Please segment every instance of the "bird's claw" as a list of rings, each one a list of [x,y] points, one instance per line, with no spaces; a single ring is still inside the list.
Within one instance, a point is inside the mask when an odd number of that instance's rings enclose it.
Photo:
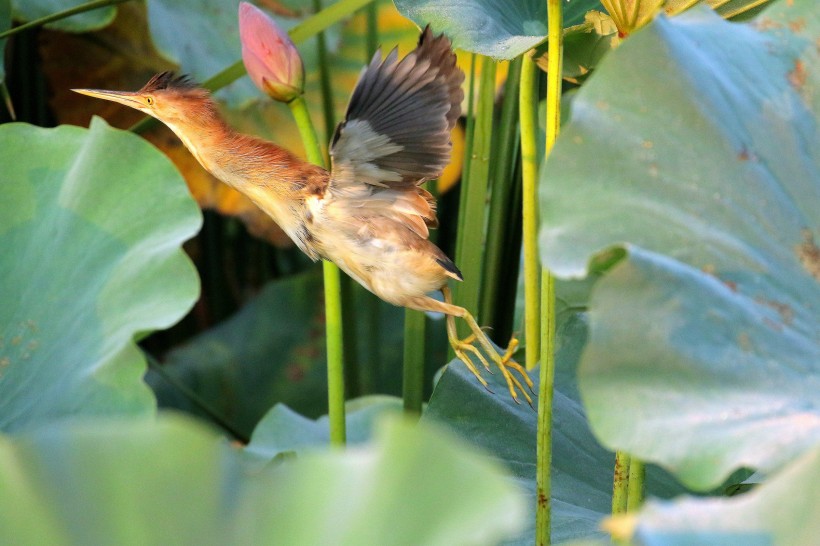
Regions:
[[[515,361],[512,357],[519,344],[518,340],[514,336],[510,341],[503,355],[497,352],[481,329],[474,329],[474,333],[463,339],[451,339],[456,356],[461,360],[485,388],[490,392],[489,386],[467,354],[468,352],[476,356],[486,370],[492,373],[487,357],[495,363],[501,371],[507,384],[511,397],[516,404],[520,404],[518,390],[530,407],[533,408],[532,400],[519,379],[509,371],[509,367],[521,375],[529,391],[534,394],[533,383],[522,366]],[[484,352],[474,345],[477,340]]]

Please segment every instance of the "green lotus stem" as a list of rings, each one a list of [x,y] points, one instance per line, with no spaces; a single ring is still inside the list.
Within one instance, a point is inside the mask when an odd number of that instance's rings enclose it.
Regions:
[[[378,18],[378,5],[374,2],[367,6],[366,13],[366,57],[368,62],[377,49],[379,45]]]
[[[629,454],[621,451],[616,451],[615,458],[612,503],[612,514],[615,515],[627,512],[629,478],[630,458]]]
[[[358,314],[358,323],[364,324],[367,331],[370,335],[370,340],[381,340],[383,326],[381,316],[381,308],[382,302],[374,295],[359,285],[351,281],[354,288],[360,292],[364,303],[355,309]],[[358,360],[360,372],[358,376],[361,384],[364,388],[363,392],[369,394],[376,392],[376,381],[379,376],[379,369],[381,362],[380,353],[381,343],[373,341],[360,351]],[[366,33],[365,48],[363,59],[364,63],[369,63],[379,45],[378,13],[379,7],[376,2],[372,2],[364,8],[366,20]],[[424,354],[424,338],[411,340],[416,345]],[[423,377],[418,380],[423,382]],[[406,360],[403,365],[407,366]]]
[[[546,311],[542,320],[540,380],[538,398],[538,407],[536,488],[539,501],[536,512],[536,528],[537,544],[542,545],[550,544],[551,500],[552,424],[555,365],[554,354],[555,321],[554,302],[554,279],[545,268],[542,275],[542,306]],[[542,503],[539,499],[545,499]]]
[[[297,45],[316,35],[361,8],[375,0],[339,0],[332,5],[315,14],[301,23],[292,28],[288,33],[292,41]],[[247,73],[241,58],[234,63],[203,82],[203,87],[212,91],[216,91],[230,84]],[[154,118],[147,116],[145,118],[131,126],[129,130],[138,133],[143,132],[154,123]]]
[[[0,80],[0,102],[3,102],[11,120],[14,121],[16,120],[16,115],[11,97],[7,87],[5,81]],[[0,44],[0,51],[2,51],[2,44]]]
[[[424,373],[425,351],[426,317],[424,312],[405,309],[404,332],[403,377],[403,405],[405,413],[416,415],[421,415],[424,392]]]
[[[552,418],[555,366],[555,291],[554,280],[550,272],[545,268],[542,273],[541,284],[541,308],[543,316],[541,327],[540,354],[541,363],[538,408],[538,432],[536,480],[537,498],[546,500],[538,503],[536,511],[536,542],[540,545],[550,545],[551,505]],[[546,107],[546,137],[545,160],[549,156],[560,131],[560,113],[562,81],[563,33],[563,17],[561,0],[547,0],[548,33],[549,56],[548,61]]]
[[[462,169],[462,174],[460,184],[461,199],[464,199],[464,188],[469,187],[469,176],[475,121],[475,86],[477,59],[478,55],[472,52],[468,77],[467,110],[464,115],[466,119],[465,128],[465,138]],[[457,220],[457,233],[461,233],[466,216],[460,212],[463,201],[459,202],[459,212]]]
[[[627,511],[632,512],[640,508],[643,502],[644,496],[645,468],[644,462],[632,456],[630,459],[628,485]]]
[[[332,445],[344,445],[346,440],[345,423],[345,393],[344,382],[342,310],[341,303],[341,279],[339,269],[331,262],[323,260],[328,372],[328,412],[330,427],[330,440]],[[288,103],[295,120],[305,147],[308,160],[316,165],[325,165],[324,156],[318,140],[314,126],[310,118],[303,96],[300,96]]]
[[[513,201],[516,194],[514,186],[516,182],[514,175],[518,144],[518,102],[514,99],[518,92],[522,59],[519,57],[509,62],[503,102],[498,127],[494,131],[490,169],[491,198],[489,206],[486,249],[484,264],[484,276],[480,312],[485,324],[493,327],[499,341],[507,341],[501,338],[502,318],[500,304],[509,292],[503,289],[510,282],[512,287],[516,286],[518,273],[516,263],[505,261],[509,254],[505,243],[508,239],[510,230],[517,229],[517,223],[511,216],[516,213],[513,208]]]
[[[83,4],[39,18],[0,33],[0,40],[21,32],[60,20],[65,19],[78,14],[122,3],[130,0],[94,0],[94,1]]]
[[[522,180],[523,250],[524,254],[525,334],[526,351],[525,358],[526,368],[530,370],[535,368],[540,355],[540,304],[539,281],[539,263],[537,243],[538,226],[537,187],[538,168],[537,163],[537,108],[538,100],[536,96],[537,73],[535,61],[526,53],[522,58],[521,77],[519,91],[519,107],[521,142]]]
[[[326,41],[326,37],[324,32],[317,33],[317,53],[318,59],[323,112],[324,118],[325,138],[329,140],[335,128],[335,117],[333,101],[333,94],[331,82],[330,66],[328,60]],[[317,13],[322,11],[322,0],[313,0],[313,5],[314,9]]]
[[[486,203],[492,145],[496,63],[490,57],[483,57],[478,103],[475,114],[473,137],[466,153],[471,157],[466,174],[466,180],[462,178],[462,184],[459,208],[460,224],[457,236],[456,261],[464,275],[464,282],[455,286],[454,295],[456,303],[473,312],[478,312],[483,273],[483,258],[485,242],[485,225],[487,210]],[[466,324],[458,324],[463,328],[462,335],[467,335]]]

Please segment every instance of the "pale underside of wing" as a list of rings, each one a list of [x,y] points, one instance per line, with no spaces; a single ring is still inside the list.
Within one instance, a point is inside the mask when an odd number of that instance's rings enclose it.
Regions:
[[[463,96],[461,84],[465,76],[458,67],[448,39],[444,36],[434,37],[428,27],[422,34],[417,48],[400,61],[395,49],[383,60],[378,52],[363,72],[353,93],[345,119],[337,128],[331,146],[332,168],[329,192],[337,212],[354,216],[384,216],[401,222],[422,237],[428,237],[427,226],[435,226],[436,222],[433,201],[429,193],[417,186],[424,181],[439,176],[450,160],[450,132],[460,115]]]

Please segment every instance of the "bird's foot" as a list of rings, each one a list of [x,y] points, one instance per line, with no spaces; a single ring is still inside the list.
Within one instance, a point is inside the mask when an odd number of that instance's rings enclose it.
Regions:
[[[450,341],[456,355],[475,376],[486,389],[491,392],[487,382],[482,376],[468,355],[474,355],[488,372],[492,373],[489,361],[493,362],[500,370],[507,384],[511,396],[516,403],[520,403],[519,398],[519,392],[528,404],[533,408],[532,400],[524,387],[525,383],[530,392],[533,392],[533,384],[525,369],[512,358],[519,343],[515,336],[511,339],[506,350],[501,354],[496,350],[487,336],[471,316],[467,314],[466,319],[473,333],[465,339],[459,339],[454,336],[450,336]],[[523,384],[511,371],[517,372],[524,380]],[[474,344],[477,340],[479,347]]]

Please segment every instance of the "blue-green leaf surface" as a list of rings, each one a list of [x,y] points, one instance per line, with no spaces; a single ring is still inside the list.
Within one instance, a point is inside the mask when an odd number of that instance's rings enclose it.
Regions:
[[[0,355],[0,431],[18,431],[70,414],[150,414],[156,405],[150,391],[141,380],[146,364],[134,341],[135,336],[174,324],[194,304],[199,288],[196,272],[179,245],[197,232],[202,218],[177,171],[166,157],[136,135],[112,129],[96,118],[88,130],[69,126],[43,129],[23,124],[0,125],[0,188],[4,197],[0,202]]]
[[[329,445],[330,441],[328,417],[326,415],[316,420],[310,419],[299,414],[283,404],[278,404],[266,414],[255,428],[250,442],[245,449],[246,453],[262,460],[268,461],[285,452],[294,452]],[[347,445],[360,444],[370,439],[377,421],[387,415],[399,415],[402,410],[402,401],[395,397],[372,395],[346,402],[345,412]]]
[[[86,32],[102,28],[113,22],[117,11],[116,6],[104,6],[99,8],[74,15],[48,24],[47,28],[69,32]],[[88,3],[89,0],[12,0],[12,6],[14,18],[25,22],[37,19]]]
[[[321,270],[311,270],[304,273],[271,281],[233,316],[169,352],[163,361],[165,373],[192,390],[240,431],[249,435],[261,418],[276,404],[283,404],[299,414],[314,418],[327,412],[327,381]],[[400,393],[403,310],[378,301],[376,306],[362,306],[379,324],[377,331],[368,328],[372,320],[360,320],[353,324],[361,347],[375,346],[378,367],[372,373],[370,388],[383,393]],[[161,406],[197,412],[197,407],[163,377],[152,371],[147,377]],[[442,323],[438,332],[431,332],[431,339],[438,343],[444,328]],[[435,367],[436,359],[431,357],[428,362]]]
[[[809,451],[755,490],[737,497],[716,499],[683,498],[672,501],[651,501],[637,515],[624,522],[611,525],[615,530],[624,527],[627,532],[632,531],[638,544],[683,546],[720,545],[766,546],[774,544],[793,546],[815,546],[820,532],[820,469],[820,447]]]
[[[586,275],[593,254],[611,261],[624,248],[628,257],[596,285],[590,305],[591,334],[579,371],[581,389],[593,428],[605,444],[666,465],[692,487],[713,488],[733,469],[744,465],[771,472],[820,440],[820,218],[820,92],[820,66],[817,45],[820,34],[820,12],[811,0],[777,3],[749,24],[730,24],[703,7],[671,19],[659,18],[609,55],[573,100],[571,117],[543,171],[541,251],[545,264],[559,276]]]
[[[421,27],[430,24],[436,32],[445,32],[458,48],[500,59],[511,59],[523,53],[546,39],[547,33],[546,1],[536,0],[393,0],[399,11]],[[596,0],[570,0],[564,3],[564,26],[571,26],[583,22],[585,13],[591,9],[600,9],[600,2]]]
[[[556,379],[556,391],[554,395],[552,485],[552,540],[556,543],[578,538],[602,537],[600,522],[610,512],[614,455],[603,448],[591,434],[584,411],[578,399],[575,378],[577,360],[586,339],[586,326],[583,315],[566,313],[557,333],[558,345]],[[510,397],[501,374],[483,374],[495,394],[489,393],[459,361],[452,361],[437,385],[423,419],[437,422],[453,430],[468,441],[487,451],[502,461],[529,495],[530,516],[522,533],[505,543],[511,545],[532,545],[535,539],[535,523],[536,487],[535,482],[537,413],[525,404],[516,405]],[[665,498],[685,490],[665,473],[651,466],[648,471],[648,493]],[[538,389],[538,369],[532,373],[536,393]]]

